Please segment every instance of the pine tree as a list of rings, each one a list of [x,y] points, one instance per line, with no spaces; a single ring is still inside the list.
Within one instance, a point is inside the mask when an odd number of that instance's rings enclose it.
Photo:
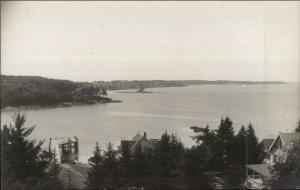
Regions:
[[[147,172],[146,157],[145,153],[142,150],[141,144],[139,142],[136,147],[133,155],[132,166],[132,170],[134,177],[143,177],[147,176]]]
[[[235,155],[235,159],[238,165],[237,168],[241,173],[245,171],[244,170],[246,163],[246,144],[247,132],[244,126],[242,126],[239,131],[237,135],[236,136],[236,140]]]
[[[234,131],[232,125],[233,124],[229,117],[226,117],[224,120],[222,117],[219,127],[217,131],[216,140],[215,153],[216,161],[216,165],[215,163],[216,168],[226,173],[227,172],[229,171],[229,167],[234,156],[234,145],[235,141],[234,136]]]
[[[56,152],[52,153],[51,152],[50,162],[48,172],[49,182],[52,189],[63,189],[63,183],[61,179],[59,179],[59,174],[62,168],[61,167],[58,162],[57,158],[56,157]]]
[[[87,188],[89,189],[93,189],[102,187],[103,183],[102,181],[104,174],[102,170],[103,160],[103,158],[101,152],[101,148],[97,141],[93,155],[88,161],[91,168],[88,173],[87,184]]]
[[[121,153],[120,164],[120,168],[122,176],[127,178],[132,176],[132,172],[130,166],[131,168],[132,160],[132,156],[130,152],[130,148],[129,143],[128,143],[124,141],[121,144]]]
[[[19,113],[15,113],[13,117],[14,124],[4,125],[1,131],[1,149],[2,153],[1,162],[1,175],[2,189],[43,189],[60,188],[61,186],[60,181],[56,179],[58,179],[58,173],[60,172],[55,173],[50,177],[51,161],[50,163],[51,156],[45,157],[43,153],[41,147],[44,141],[40,141],[37,145],[34,140],[28,140],[28,136],[31,134],[35,127],[26,128],[24,125],[26,120],[24,115],[22,115]]]
[[[251,123],[248,125],[247,132],[247,136],[246,141],[248,149],[247,151],[248,153],[248,164],[258,164],[262,162],[265,156],[265,153],[261,144],[258,143],[258,138],[257,138],[253,127]]]
[[[156,159],[157,161],[157,168],[156,175],[162,177],[169,177],[170,173],[170,172],[172,169],[172,159],[170,153],[171,148],[170,143],[170,135],[166,134],[168,133],[166,131],[161,137],[158,144],[157,151]]]
[[[117,157],[117,152],[113,149],[113,145],[110,143],[109,142],[106,148],[106,151],[104,151],[103,158],[103,162],[102,171],[104,175],[103,177],[104,187],[109,188],[116,188],[119,186],[121,174],[120,175],[119,163]]]
[[[170,152],[172,164],[171,166],[172,168],[171,172],[171,176],[176,177],[180,177],[184,176],[185,165],[184,161],[185,161],[184,147],[182,143],[175,134],[171,134],[170,143]]]

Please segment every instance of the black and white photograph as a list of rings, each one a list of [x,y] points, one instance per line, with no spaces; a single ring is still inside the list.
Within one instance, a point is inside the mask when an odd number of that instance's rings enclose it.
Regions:
[[[71,189],[90,190],[138,190],[173,189],[177,190],[196,189],[300,189],[300,1],[1,1],[1,190],[67,190]]]

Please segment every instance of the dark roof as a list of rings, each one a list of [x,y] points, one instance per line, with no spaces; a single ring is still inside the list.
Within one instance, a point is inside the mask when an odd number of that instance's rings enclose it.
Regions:
[[[264,146],[268,149],[272,144],[275,139],[263,139],[262,142]]]
[[[300,142],[300,134],[299,132],[291,133],[283,133],[279,132],[279,136],[274,140],[269,148],[269,151],[271,151],[274,145],[278,138],[279,139],[280,139],[284,145],[288,145],[294,143]]]
[[[270,172],[270,165],[268,164],[253,164],[249,165],[246,165],[247,168],[263,176],[264,177],[270,177],[272,176]]]
[[[284,144],[287,145],[287,144],[300,142],[300,134],[299,132],[297,133],[280,133],[281,138]]]

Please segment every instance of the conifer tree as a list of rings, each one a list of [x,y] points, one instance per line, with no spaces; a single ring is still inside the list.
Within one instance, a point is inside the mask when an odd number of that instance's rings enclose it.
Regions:
[[[61,179],[59,178],[59,174],[62,168],[61,167],[58,162],[57,158],[56,157],[56,152],[52,153],[49,154],[51,154],[49,167],[48,172],[49,182],[52,189],[63,189],[63,183]]]
[[[128,143],[124,141],[124,142],[121,143],[121,151],[120,164],[120,168],[122,176],[123,177],[127,177],[127,178],[132,176],[132,172],[130,166],[131,168],[132,160],[132,156],[130,152],[130,148],[129,143]]]
[[[117,188],[120,184],[119,185],[121,175],[120,172],[119,166],[119,162],[117,158],[117,154],[116,150],[113,149],[113,145],[110,143],[108,143],[104,152],[103,157],[103,163],[102,167],[103,177],[103,183],[105,188]]]
[[[229,167],[234,156],[234,145],[235,141],[234,136],[234,131],[232,125],[233,124],[229,117],[225,116],[227,117],[224,120],[222,117],[219,127],[217,131],[216,140],[216,144],[215,149],[216,149],[215,153],[216,161],[216,169],[218,169],[224,172],[228,172],[229,168]]]
[[[132,172],[134,177],[143,177],[147,176],[148,171],[147,170],[146,157],[145,152],[143,152],[142,148],[140,143],[139,142],[135,148],[134,152],[131,167],[132,165]]]
[[[164,177],[168,177],[170,172],[172,168],[172,165],[170,151],[171,147],[170,146],[170,135],[166,134],[168,133],[166,131],[161,137],[161,138],[159,141],[157,149],[157,153],[156,158],[158,162],[157,163],[158,170],[156,171],[158,176]]]
[[[197,127],[196,131],[194,130],[197,134],[198,133],[195,137],[192,138],[196,140],[196,145],[201,147],[205,150],[205,155],[208,156],[209,160],[208,158],[207,168],[214,169],[215,169],[216,164],[217,160],[215,156],[213,155],[216,155],[216,149],[217,151],[216,144],[217,140],[215,131],[210,129],[208,124],[206,127],[204,128]]]
[[[237,163],[237,167],[236,169],[242,173],[244,170],[246,163],[246,148],[247,132],[243,124],[239,131],[237,135],[236,136],[235,157],[236,165]]]
[[[258,164],[262,162],[265,156],[265,153],[261,144],[258,143],[258,138],[257,138],[253,127],[251,123],[248,125],[247,132],[247,136],[246,141],[248,149],[247,151],[248,153],[248,164]]]
[[[88,161],[91,168],[88,173],[87,184],[87,188],[89,189],[100,188],[102,185],[103,176],[104,174],[102,170],[103,164],[103,158],[101,152],[101,148],[97,141],[93,155]]]
[[[58,172],[54,173],[51,173],[51,155],[45,157],[43,153],[41,148],[43,140],[36,144],[34,140],[29,140],[28,137],[34,129],[34,127],[26,128],[24,125],[26,120],[24,115],[19,114],[21,113],[15,113],[13,117],[13,124],[6,125],[5,124],[1,130],[1,160],[1,175],[2,189],[45,189],[60,188],[62,187],[60,182],[58,179]]]

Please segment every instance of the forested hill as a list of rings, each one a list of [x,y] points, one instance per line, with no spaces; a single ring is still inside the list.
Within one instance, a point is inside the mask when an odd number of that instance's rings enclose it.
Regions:
[[[155,80],[133,81],[122,80],[114,81],[99,81],[91,83],[85,82],[74,82],[67,80],[50,79],[36,76],[13,76],[1,75],[1,108],[9,106],[41,106],[54,105],[62,103],[91,103],[91,101],[110,101],[110,98],[101,97],[101,93],[103,89],[110,90],[135,89],[140,88],[169,87],[179,87],[191,85],[212,84],[274,84],[285,83],[280,81],[262,82],[238,81],[217,81],[195,80],[173,80],[169,81],[165,80]]]
[[[101,89],[98,86],[91,83],[82,83],[65,80],[50,79],[36,76],[11,76],[1,75],[1,108],[9,106],[41,106],[56,105],[62,103],[87,102],[97,100],[100,98],[95,98]],[[110,100],[107,98],[103,98],[103,100]]]

